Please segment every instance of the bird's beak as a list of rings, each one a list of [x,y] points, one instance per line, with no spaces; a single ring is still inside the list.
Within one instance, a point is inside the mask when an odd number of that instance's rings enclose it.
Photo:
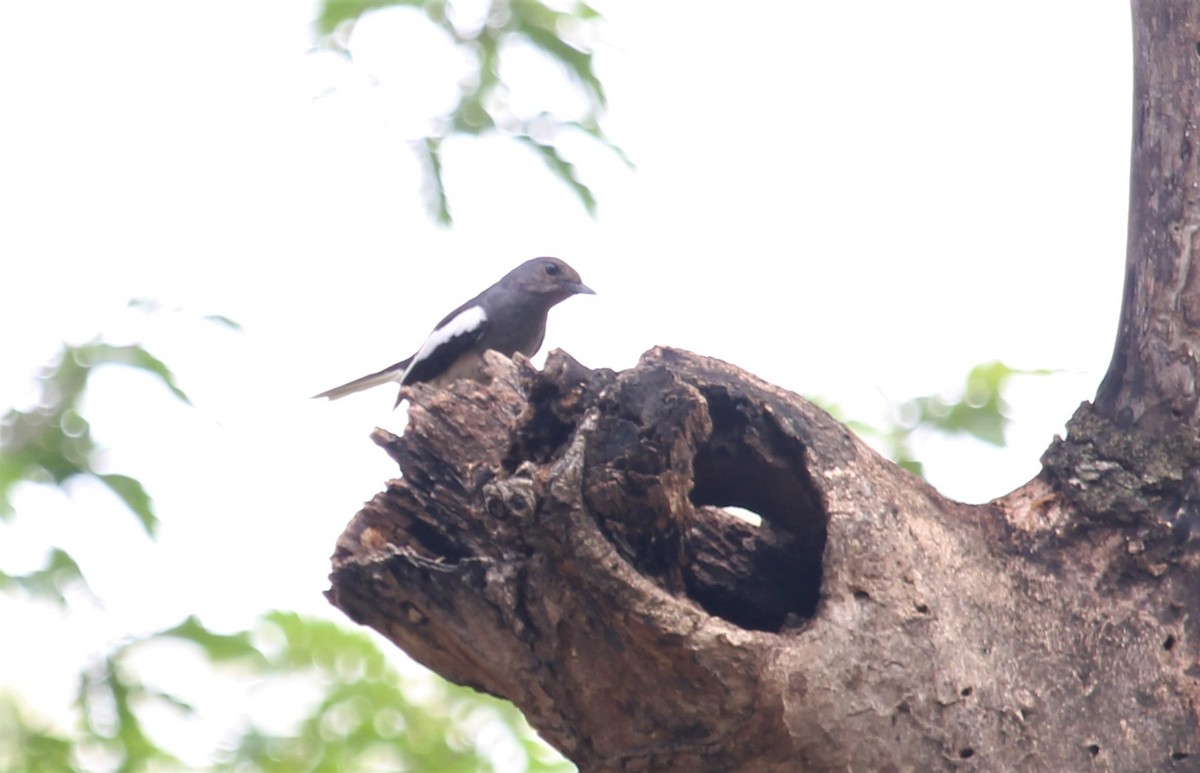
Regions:
[[[581,283],[573,283],[568,287],[576,294],[596,294],[594,290]]]

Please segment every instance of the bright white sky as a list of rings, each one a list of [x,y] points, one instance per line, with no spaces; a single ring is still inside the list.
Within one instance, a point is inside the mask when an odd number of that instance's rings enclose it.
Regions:
[[[313,6],[289,1],[178,3],[70,1],[9,4],[0,64],[5,119],[0,125],[0,253],[3,267],[1,408],[31,404],[34,373],[64,340],[140,338],[173,368],[198,409],[183,409],[145,376],[112,370],[94,383],[86,412],[114,470],[145,481],[164,521],[159,545],[140,548],[137,527],[106,492],[79,485],[70,496],[25,487],[15,525],[0,527],[0,563],[12,572],[39,564],[46,544],[63,544],[79,558],[106,607],[63,622],[54,613],[23,611],[38,634],[0,637],[0,682],[30,688],[50,707],[70,691],[75,672],[59,659],[49,674],[26,664],[97,653],[120,636],[174,624],[193,611],[217,628],[245,626],[263,609],[279,607],[326,614],[327,558],[343,525],[395,469],[366,436],[376,423],[398,426],[388,388],[327,405],[307,396],[410,354],[442,315],[528,257],[550,253],[567,259],[599,295],[569,300],[553,312],[545,350],[562,346],[587,365],[624,369],[657,343],[726,359],[796,392],[833,398],[860,419],[875,420],[885,402],[956,388],[971,365],[998,358],[1016,367],[1062,369],[1060,377],[1024,380],[1011,393],[1016,424],[1007,450],[937,440],[918,448],[934,484],[949,495],[977,502],[1005,493],[1035,474],[1040,453],[1080,401],[1092,396],[1111,354],[1123,271],[1131,90],[1128,5],[1080,0],[1010,2],[721,3],[678,0],[610,5],[597,65],[611,101],[606,128],[639,166],[633,173],[600,148],[569,146],[601,203],[595,222],[526,149],[498,141],[452,141],[444,161],[456,228],[439,231],[423,213],[416,165],[405,142],[452,101],[459,59],[415,12],[388,12],[359,27],[354,65],[310,52]],[[517,109],[572,108],[561,76],[524,51],[509,59]],[[131,297],[151,297],[184,313],[146,322],[123,306]],[[209,312],[243,322],[243,335],[192,320]],[[47,644],[65,637],[77,643],[62,653]]]

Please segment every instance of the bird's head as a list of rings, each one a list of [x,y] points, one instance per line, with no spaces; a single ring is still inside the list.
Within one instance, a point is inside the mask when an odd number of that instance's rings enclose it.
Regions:
[[[552,257],[539,257],[525,262],[512,271],[510,275],[514,283],[523,291],[546,298],[551,306],[575,294],[595,294],[593,290],[583,284],[579,275],[572,267],[560,259]]]

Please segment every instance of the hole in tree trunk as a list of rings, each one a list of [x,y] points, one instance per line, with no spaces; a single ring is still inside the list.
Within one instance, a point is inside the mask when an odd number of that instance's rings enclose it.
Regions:
[[[807,472],[804,445],[778,427],[775,417],[737,396],[716,388],[704,391],[714,429],[694,459],[694,487],[690,497],[698,512],[692,544],[696,549],[684,580],[689,594],[709,612],[748,629],[777,631],[811,617],[818,602],[827,519],[820,496]],[[761,520],[757,526],[724,511],[724,507],[740,508]]]

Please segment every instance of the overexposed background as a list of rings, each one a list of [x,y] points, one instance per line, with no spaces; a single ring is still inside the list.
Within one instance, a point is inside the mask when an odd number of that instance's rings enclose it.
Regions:
[[[0,598],[0,616],[31,635],[0,635],[0,684],[22,689],[50,714],[69,699],[80,662],[130,632],[161,628],[197,612],[213,627],[245,627],[266,607],[333,615],[321,595],[334,541],[345,523],[396,469],[366,437],[373,425],[402,426],[387,388],[328,404],[307,396],[408,355],[442,315],[528,257],[552,253],[568,260],[599,295],[570,300],[553,310],[545,351],[560,346],[591,367],[627,368],[652,345],[672,345],[728,360],[788,389],[837,401],[854,417],[873,422],[887,403],[958,387],[971,365],[998,358],[1015,367],[1061,369],[1056,376],[1019,380],[1010,393],[1014,424],[1006,450],[935,438],[917,449],[932,482],[947,495],[978,502],[1006,493],[1037,473],[1039,455],[1080,401],[1092,397],[1112,350],[1123,272],[1131,92],[1128,9],[1123,3],[1061,2],[610,3],[596,66],[611,101],[605,129],[638,166],[633,172],[592,142],[564,146],[600,202],[595,221],[527,149],[501,140],[454,139],[445,145],[445,176],[456,227],[439,230],[424,213],[418,166],[407,144],[452,103],[463,62],[415,10],[378,13],[357,28],[354,63],[312,50],[314,5],[289,1],[180,3],[68,1],[7,6],[0,119],[0,408],[29,406],[36,398],[35,372],[63,342],[140,340],[172,368],[198,409],[185,409],[145,375],[111,368],[94,382],[85,411],[114,471],[143,480],[164,523],[153,548],[108,491],[76,484],[69,497],[28,485],[18,491],[16,521],[0,527],[0,561],[12,572],[41,565],[46,544],[62,544],[74,555],[105,606],[67,618]],[[530,51],[506,59],[516,108],[571,110],[576,98],[562,74]],[[143,296],[174,310],[148,318],[125,303]],[[196,320],[214,312],[241,322],[241,334]]]

